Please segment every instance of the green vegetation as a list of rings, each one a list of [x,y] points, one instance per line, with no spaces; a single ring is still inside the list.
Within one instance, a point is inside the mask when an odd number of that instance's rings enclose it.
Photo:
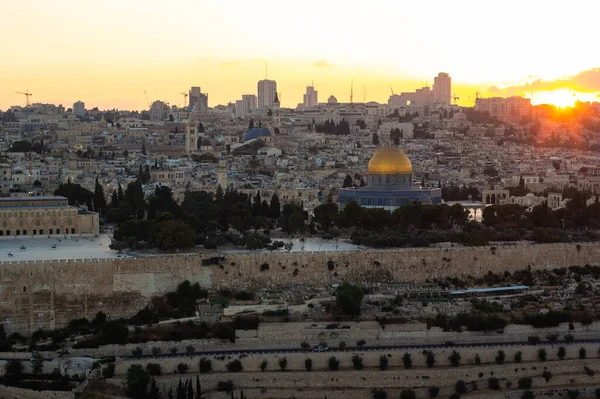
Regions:
[[[336,297],[336,303],[339,310],[341,314],[354,316],[356,315],[360,315],[361,311],[361,303],[364,296],[364,292],[362,288],[355,286],[347,284],[343,284],[337,288]]]
[[[334,371],[335,371],[339,370],[339,366],[340,362],[335,356],[333,356],[328,359],[328,364],[329,370]]]

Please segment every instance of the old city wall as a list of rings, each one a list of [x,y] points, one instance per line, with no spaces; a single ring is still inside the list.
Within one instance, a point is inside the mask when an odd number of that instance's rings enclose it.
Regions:
[[[211,255],[199,254],[110,259],[56,261],[0,262],[0,321],[8,331],[32,332],[40,328],[53,328],[66,325],[71,319],[84,317],[92,318],[100,309],[112,317],[130,316],[145,305],[151,296],[173,290],[182,280],[187,279],[207,288],[251,289],[298,284],[321,286],[345,281],[358,284],[392,281],[423,281],[427,279],[451,276],[482,276],[489,271],[496,272],[511,271],[530,267],[534,269],[547,269],[597,263],[600,258],[600,244],[565,244],[435,249],[369,250],[340,252],[227,254],[219,265],[203,266],[202,261]]]

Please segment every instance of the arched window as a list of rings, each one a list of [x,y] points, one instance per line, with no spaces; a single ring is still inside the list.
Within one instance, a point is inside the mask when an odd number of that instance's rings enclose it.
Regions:
[[[67,225],[71,226],[72,224],[72,220],[70,219],[67,220]]]
[[[2,222],[2,227],[5,228],[7,227],[7,222],[5,221]]]
[[[56,226],[57,223],[56,220],[52,220],[52,225],[55,226]]]
[[[22,227],[23,225],[23,221],[21,220],[19,220],[19,226]]]
[[[41,225],[39,220],[36,220],[35,224],[36,222],[36,226],[40,226]]]

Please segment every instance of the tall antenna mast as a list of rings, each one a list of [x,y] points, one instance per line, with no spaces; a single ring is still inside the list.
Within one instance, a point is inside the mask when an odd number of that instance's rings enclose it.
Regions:
[[[268,63],[266,60],[265,65],[265,79],[268,79]]]
[[[367,104],[366,103],[366,84],[364,84],[363,87],[363,103]]]
[[[353,78],[351,81],[351,88],[350,99],[350,103],[353,104]]]

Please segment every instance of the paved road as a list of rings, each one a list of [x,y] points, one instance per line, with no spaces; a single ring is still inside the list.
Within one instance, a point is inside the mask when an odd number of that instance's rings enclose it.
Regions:
[[[328,350],[327,353],[346,352],[384,351],[421,350],[432,350],[441,349],[450,350],[464,348],[479,348],[502,347],[529,346],[535,346],[526,341],[514,341],[512,342],[467,343],[460,343],[429,345],[399,345],[351,347],[347,347],[343,348],[333,347]],[[268,354],[319,353],[310,349],[297,348],[255,349],[238,349],[197,351],[190,353],[179,353],[145,354],[138,356],[133,355],[121,356],[116,356],[117,359],[124,360],[151,358],[167,358],[209,356],[224,356],[258,354]],[[566,345],[589,344],[600,344],[600,338],[596,339],[587,339],[568,341],[562,340],[558,340],[554,342],[542,341],[539,345]],[[16,360],[25,361],[30,361],[31,356],[15,359],[7,358],[0,358],[0,361]],[[55,358],[47,358],[43,360],[50,361]],[[78,355],[77,357],[85,357],[85,355]]]

